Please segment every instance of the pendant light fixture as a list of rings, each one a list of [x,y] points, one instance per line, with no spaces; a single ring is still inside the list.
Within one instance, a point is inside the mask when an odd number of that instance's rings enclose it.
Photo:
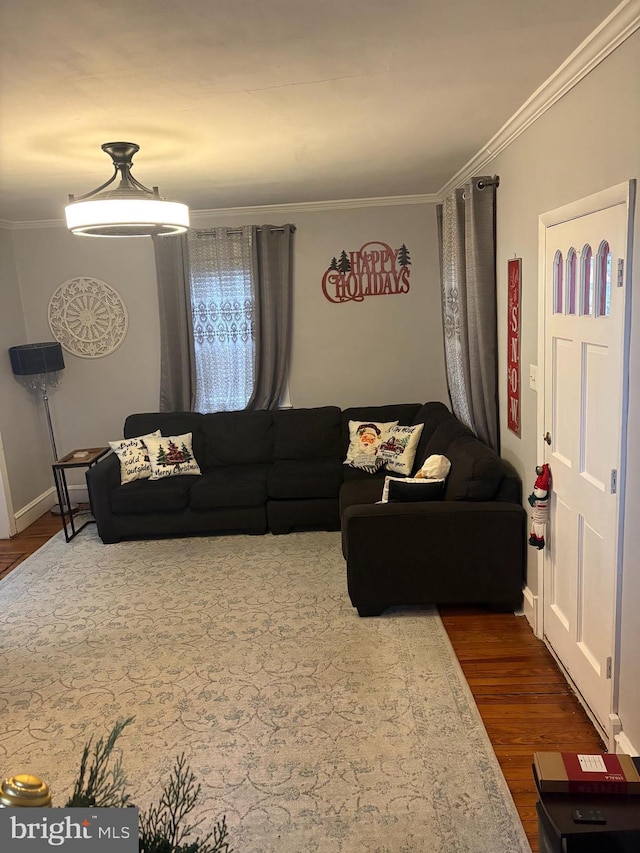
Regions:
[[[67,226],[72,233],[83,236],[111,237],[158,236],[174,235],[185,232],[189,226],[189,211],[185,204],[165,200],[159,196],[158,187],[149,189],[135,179],[131,173],[133,156],[140,150],[138,144],[127,142],[112,142],[101,145],[101,149],[111,156],[115,170],[113,176],[101,186],[77,199],[71,193],[65,210]],[[120,181],[114,189],[107,189],[119,175]]]

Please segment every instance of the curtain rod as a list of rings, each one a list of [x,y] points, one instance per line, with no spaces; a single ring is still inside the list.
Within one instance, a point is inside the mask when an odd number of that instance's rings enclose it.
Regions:
[[[492,179],[483,180],[483,179],[477,181],[477,188],[482,189],[488,186],[494,186],[499,187],[500,183],[500,177],[495,175]]]
[[[225,230],[220,228],[216,228],[209,230],[200,230],[196,231],[196,237],[213,236],[220,230]],[[275,227],[270,228],[271,233],[278,232],[284,233],[285,229],[288,228],[292,234],[296,229],[295,225]],[[242,228],[229,228],[225,231],[227,235],[238,234],[242,233]],[[257,227],[256,231],[260,232],[264,229],[261,227]]]

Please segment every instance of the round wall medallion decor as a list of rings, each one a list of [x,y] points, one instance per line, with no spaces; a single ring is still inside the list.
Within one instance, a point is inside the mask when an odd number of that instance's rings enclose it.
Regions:
[[[65,350],[74,355],[84,358],[99,358],[114,352],[122,342],[126,334],[128,326],[128,316],[125,304],[116,290],[104,281],[88,277],[79,277],[67,281],[58,287],[49,301],[48,316],[49,324],[52,334]]]

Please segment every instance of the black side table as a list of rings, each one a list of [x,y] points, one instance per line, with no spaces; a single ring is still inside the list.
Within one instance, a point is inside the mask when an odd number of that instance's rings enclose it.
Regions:
[[[86,518],[81,525],[77,526],[71,507],[66,477],[66,469],[85,467],[89,469],[111,450],[108,446],[97,448],[87,448],[74,450],[52,465],[61,517],[66,541],[70,541],[89,523],[95,520],[91,517]]]
[[[538,790],[539,797],[536,807],[538,816],[539,844],[540,853],[637,853],[640,849],[640,795],[614,794],[610,795],[567,793],[543,793]],[[576,821],[575,809],[583,814],[588,809],[598,810],[605,823],[584,823]],[[640,766],[640,759],[634,759],[635,766]]]

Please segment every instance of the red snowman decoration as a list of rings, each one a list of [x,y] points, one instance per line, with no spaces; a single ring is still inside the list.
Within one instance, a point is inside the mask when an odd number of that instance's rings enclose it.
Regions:
[[[536,467],[536,478],[533,491],[528,498],[529,504],[533,507],[532,520],[529,539],[529,544],[539,550],[545,548],[545,538],[546,528],[549,518],[549,494],[551,487],[551,473],[549,465],[545,464]]]

